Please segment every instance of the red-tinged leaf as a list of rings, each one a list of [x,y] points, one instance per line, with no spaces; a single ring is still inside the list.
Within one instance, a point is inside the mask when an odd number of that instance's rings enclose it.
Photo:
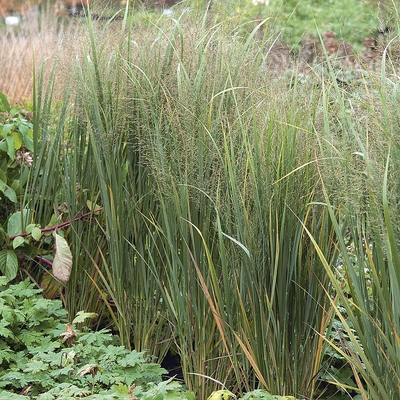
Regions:
[[[66,240],[55,232],[54,231],[55,245],[55,252],[53,264],[53,273],[55,277],[65,284],[67,283],[70,277],[72,266],[72,254]]]

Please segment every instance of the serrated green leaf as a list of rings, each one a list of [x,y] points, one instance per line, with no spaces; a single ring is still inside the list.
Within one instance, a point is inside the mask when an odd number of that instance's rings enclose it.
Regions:
[[[17,197],[15,192],[11,187],[7,185],[4,181],[0,180],[0,191],[4,193],[4,194],[11,202],[16,203],[17,203]]]
[[[66,240],[55,232],[53,234],[55,241],[55,252],[53,264],[53,272],[54,276],[62,282],[67,283],[69,279],[71,273],[72,265],[72,254]]]
[[[7,279],[9,281],[13,280],[16,277],[18,269],[18,260],[16,255],[14,251],[10,250],[1,250],[0,253],[0,270]]]
[[[19,236],[15,237],[17,238],[14,238],[12,245],[13,245],[13,249],[16,249],[17,248],[25,243],[25,239],[23,237]]]
[[[42,236],[42,232],[40,228],[36,226],[35,226],[32,231],[32,233],[31,233],[34,240],[38,241],[40,240]]]

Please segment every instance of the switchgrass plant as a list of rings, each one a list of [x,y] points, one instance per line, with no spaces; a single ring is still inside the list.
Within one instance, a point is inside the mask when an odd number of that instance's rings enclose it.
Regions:
[[[326,67],[324,74],[302,77],[293,69],[290,79],[277,79],[268,60],[269,41],[257,42],[258,26],[248,36],[226,35],[227,27],[214,23],[208,12],[200,15],[192,11],[133,23],[127,7],[123,19],[105,23],[88,19],[86,28],[66,56],[61,51],[48,84],[39,79],[34,97],[36,161],[31,178],[35,191],[29,207],[38,208],[44,222],[54,213],[59,220],[73,220],[66,234],[74,257],[74,269],[62,295],[70,315],[83,308],[100,313],[99,325],[110,324],[119,334],[122,344],[163,358],[167,351],[179,353],[185,384],[203,400],[215,389],[227,388],[240,393],[262,386],[272,393],[317,398],[326,367],[326,350],[329,345],[351,363],[358,388],[362,395],[393,394],[389,376],[398,377],[398,334],[387,337],[389,327],[398,328],[398,311],[387,302],[396,298],[396,286],[381,287],[396,276],[395,233],[389,233],[388,215],[395,216],[396,192],[379,191],[374,184],[379,177],[387,176],[387,189],[396,186],[395,174],[381,166],[385,148],[378,136],[398,130],[389,110],[395,109],[397,88],[387,102],[387,92],[397,78],[361,79],[353,92],[338,86],[333,68]],[[343,238],[349,225],[354,238],[374,274],[374,307],[370,303],[365,285],[348,258]],[[354,346],[341,347],[328,339],[335,313],[342,321]],[[352,297],[347,299],[334,272],[339,254],[345,263]],[[57,119],[50,119],[56,92],[65,94]],[[94,212],[88,222],[73,218],[88,209]],[[64,57],[75,62],[69,70],[61,69]],[[350,216],[363,213],[366,229]],[[388,200],[379,200],[378,193],[389,193]],[[375,118],[377,110],[383,109],[385,118]],[[345,307],[350,326],[339,306]],[[373,359],[373,349],[381,355]]]
[[[318,245],[313,241],[329,276],[339,303],[332,302],[336,316],[343,328],[337,332],[338,341],[329,340],[329,344],[347,361],[353,372],[353,381],[363,399],[397,398],[400,386],[399,309],[399,257],[397,220],[398,216],[398,177],[394,171],[398,168],[398,122],[393,119],[393,111],[398,105],[398,67],[384,52],[381,63],[381,72],[368,74],[352,90],[340,88],[335,79],[335,72],[331,67],[328,73],[331,89],[324,88],[324,95],[334,95],[338,109],[335,128],[325,116],[325,129],[333,140],[321,142],[321,151],[327,155],[333,155],[338,162],[324,165],[320,171],[325,204],[336,234],[338,249],[344,274],[344,281],[335,277],[331,264],[319,251]],[[329,169],[337,184],[331,185]],[[344,193],[340,188],[352,189]],[[329,107],[326,102],[325,109]]]
[[[328,258],[334,257],[331,226],[317,208],[308,205],[319,196],[314,164],[316,145],[306,146],[307,131],[311,131],[314,96],[300,94],[296,85],[291,89],[284,83],[271,82],[263,65],[265,59],[260,44],[254,46],[255,31],[244,41],[219,36],[219,26],[208,26],[207,15],[198,22],[190,18],[191,27],[186,25],[185,16],[158,26],[156,40],[143,47],[149,49],[144,56],[134,49],[126,66],[134,93],[132,110],[138,110],[140,118],[132,133],[139,133],[145,162],[155,185],[153,189],[159,206],[157,214],[145,216],[152,252],[142,253],[136,243],[132,245],[153,273],[167,308],[175,346],[181,357],[185,381],[203,399],[218,382],[239,392],[261,384],[276,393],[313,393],[321,359],[325,344],[314,331],[323,332],[329,324],[329,303],[325,297],[326,275],[310,242],[304,240],[301,220],[308,224],[312,214],[311,229],[319,238]],[[283,97],[276,98],[276,90],[287,91]]]

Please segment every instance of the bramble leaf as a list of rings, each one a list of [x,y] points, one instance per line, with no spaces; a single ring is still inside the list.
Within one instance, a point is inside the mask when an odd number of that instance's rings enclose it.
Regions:
[[[13,280],[16,277],[18,269],[18,260],[16,255],[14,251],[12,250],[1,250],[0,253],[0,270],[7,279],[9,281]]]
[[[41,229],[40,228],[36,226],[37,227],[34,227],[31,233],[32,236],[34,240],[39,241],[41,239],[42,235]]]
[[[24,227],[28,222],[31,214],[31,210],[24,209],[24,210],[13,213],[9,218],[7,225],[7,232],[9,236],[17,236],[24,232]]]

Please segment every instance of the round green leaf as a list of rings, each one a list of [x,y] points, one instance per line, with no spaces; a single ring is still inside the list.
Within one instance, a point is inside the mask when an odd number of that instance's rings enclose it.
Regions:
[[[30,234],[31,233],[32,233],[34,227],[35,229],[36,225],[34,224],[30,224],[26,226],[26,233]]]
[[[13,242],[12,246],[13,244],[13,249],[16,249],[17,248],[25,243],[25,239],[23,237],[19,236],[18,236],[14,238]]]
[[[40,228],[36,226],[35,226],[32,231],[32,236],[34,240],[38,241],[40,240],[42,236],[42,232]]]

